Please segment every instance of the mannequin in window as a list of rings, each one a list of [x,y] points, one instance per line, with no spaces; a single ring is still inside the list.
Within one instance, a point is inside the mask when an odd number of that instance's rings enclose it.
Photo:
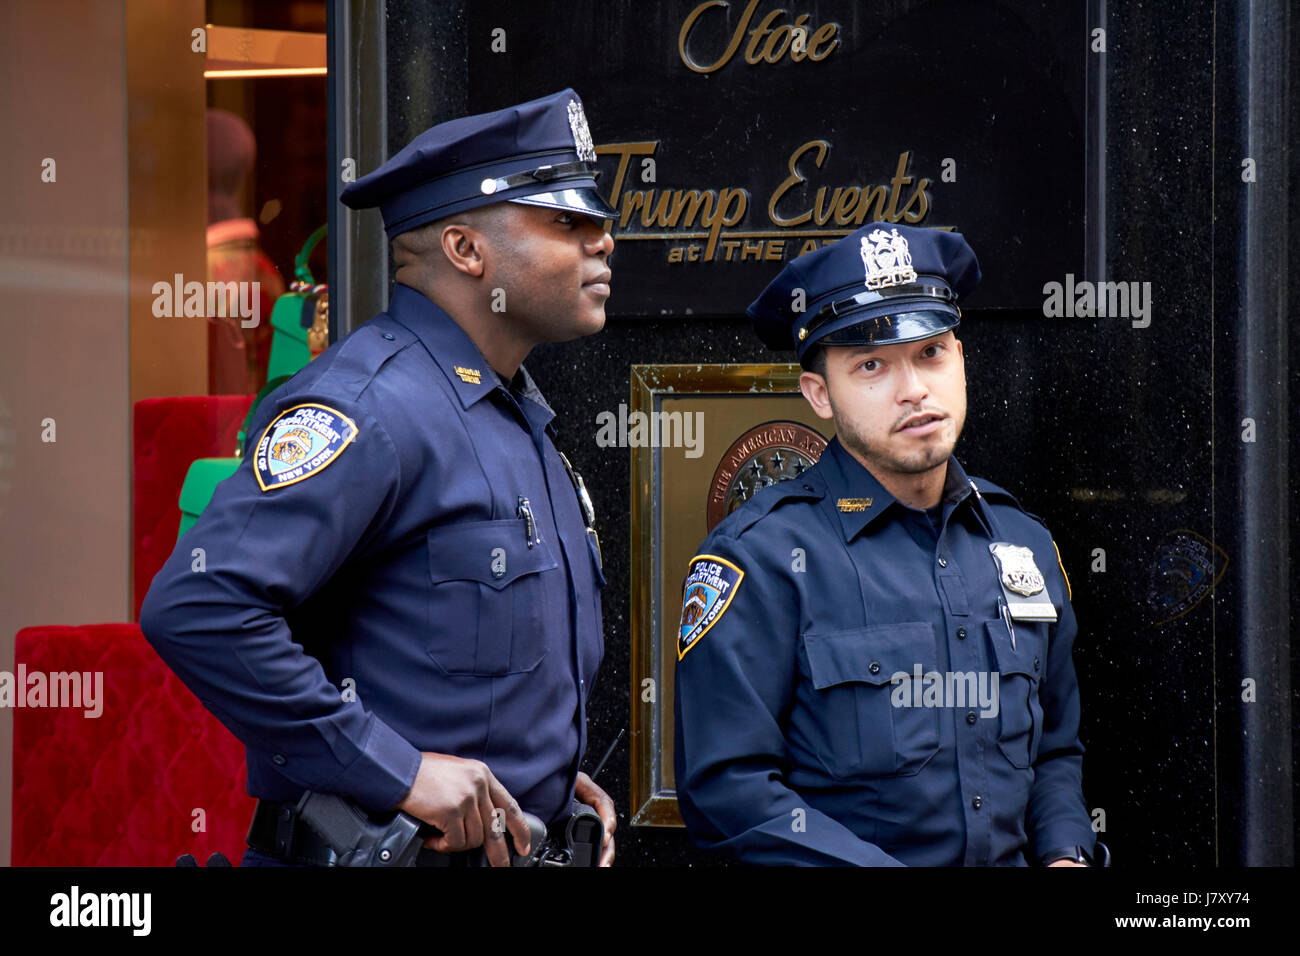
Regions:
[[[237,302],[229,301],[225,318],[209,315],[209,393],[214,394],[255,394],[265,384],[272,336],[270,318],[275,299],[285,292],[284,281],[273,263],[260,247],[257,222],[241,214],[241,193],[256,156],[256,144],[251,129],[243,119],[225,110],[207,110],[208,196],[208,280],[219,282],[257,282],[259,302],[257,326],[243,328]]]

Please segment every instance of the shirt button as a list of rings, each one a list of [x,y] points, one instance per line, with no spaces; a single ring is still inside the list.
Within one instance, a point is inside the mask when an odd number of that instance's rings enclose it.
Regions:
[[[982,797],[977,795],[972,799],[971,804],[973,808],[977,811],[981,809],[982,803]]]
[[[873,675],[879,673],[880,669],[880,664],[876,661],[872,661],[869,666],[869,670]]]
[[[1040,661],[1038,657],[1035,657],[1033,663],[1035,671],[1038,671],[1040,667]]]
[[[968,711],[966,718],[967,723],[971,725],[975,724],[977,717],[975,711]]]
[[[286,758],[282,755],[277,753],[273,755],[272,762],[278,766],[282,766],[286,764]]]
[[[938,559],[938,563],[940,567],[947,567],[947,562],[944,557],[940,556]]]
[[[382,332],[382,337],[387,340],[392,341],[396,338],[391,332]]]
[[[967,630],[963,625],[957,629],[957,636],[959,640],[964,640],[967,636]]]

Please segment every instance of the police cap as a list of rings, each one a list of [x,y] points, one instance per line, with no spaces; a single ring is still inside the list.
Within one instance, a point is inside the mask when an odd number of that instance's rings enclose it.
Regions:
[[[917,341],[956,328],[962,315],[956,303],[977,286],[981,273],[974,253],[960,233],[874,222],[831,244],[792,260],[746,310],[757,334],[770,349],[795,349],[801,362],[813,345],[881,345]]]
[[[494,112],[463,117],[433,126],[378,168],[347,186],[340,195],[341,202],[355,210],[379,206],[389,239],[435,220],[487,204],[506,201],[567,210],[601,220],[618,216],[596,190],[595,151],[580,98],[571,88]]]

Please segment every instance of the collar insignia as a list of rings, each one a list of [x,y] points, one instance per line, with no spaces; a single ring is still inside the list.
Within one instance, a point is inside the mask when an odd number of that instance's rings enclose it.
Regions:
[[[837,500],[838,510],[843,513],[863,512],[867,510],[873,505],[873,498],[841,498]]]
[[[472,369],[459,366],[454,366],[454,371],[461,379],[465,383],[477,385],[481,384],[481,372],[476,369]]]

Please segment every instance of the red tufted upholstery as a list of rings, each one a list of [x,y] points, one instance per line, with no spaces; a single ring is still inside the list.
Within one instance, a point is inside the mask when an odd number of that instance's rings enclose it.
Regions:
[[[199,458],[233,456],[238,433],[254,397],[245,395],[171,397],[141,400],[134,405],[133,450],[134,595],[132,620],[138,620],[139,611],[152,579],[173,551],[180,522],[179,494],[190,463]]]
[[[201,864],[218,849],[238,865],[254,803],[245,790],[246,773],[243,747],[194,697],[156,655],[135,624],[108,624],[77,627],[39,627],[18,631],[14,665],[26,664],[28,672],[103,671],[102,712],[98,718],[85,717],[83,708],[14,708],[14,783],[12,865],[172,865],[181,853],[192,853]],[[206,832],[193,832],[196,807],[206,813]]]

